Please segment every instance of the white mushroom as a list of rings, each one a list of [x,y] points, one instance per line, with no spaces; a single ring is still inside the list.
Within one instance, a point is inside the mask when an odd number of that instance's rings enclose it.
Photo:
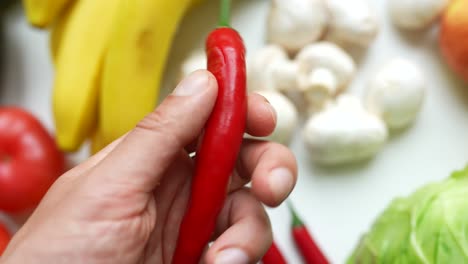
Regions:
[[[378,33],[379,29],[379,24],[377,19],[376,12],[371,6],[368,0],[327,0],[326,2],[330,13],[331,19],[327,34],[327,39],[340,44],[352,44],[360,46],[367,46],[374,40]]]
[[[389,61],[381,68],[369,82],[367,89],[365,100],[366,108],[371,112],[381,117],[391,130],[395,130],[404,128],[411,124],[416,118],[422,106],[426,87],[425,77],[421,69],[416,65],[407,59],[397,58]]]
[[[247,73],[249,91],[278,91],[284,94],[293,102],[297,109],[305,110],[307,105],[297,85],[297,74],[298,71],[297,62],[290,60],[285,50],[281,46],[274,44],[268,44],[257,51],[249,59],[247,66],[248,74]]]
[[[269,11],[267,22],[267,35],[268,41],[283,46],[289,53],[295,53],[304,46],[319,39],[323,34],[328,18],[327,10],[323,0],[272,0]]]
[[[388,0],[388,9],[393,23],[398,27],[402,29],[411,30],[419,30],[424,29],[431,25],[441,14],[449,2],[451,0]]]
[[[284,91],[295,88],[297,86],[296,82],[297,68],[296,64],[290,60],[284,49],[277,45],[271,44],[263,47],[254,54],[247,65],[248,73],[247,77],[249,90],[253,91],[260,90],[265,90]]]
[[[306,99],[312,106],[320,108],[324,104],[343,90],[347,86],[354,76],[356,69],[355,63],[349,54],[335,44],[330,42],[320,42],[304,47],[297,55],[295,60],[298,65],[298,87],[304,94]]]
[[[326,109],[310,118],[307,122],[303,130],[303,135],[306,146],[309,151],[312,160],[321,165],[340,165],[367,160],[376,155],[385,143],[388,135],[386,126],[379,118],[365,110],[358,98],[350,95],[343,94],[337,98],[336,102],[329,105]]]
[[[202,69],[206,69],[207,67],[207,60],[205,51],[201,50],[196,50],[191,53],[188,56],[182,63],[180,67],[180,71],[178,77],[178,82],[189,75],[191,73],[197,70]]]
[[[287,97],[280,93],[275,91],[258,91],[256,92],[265,97],[270,103],[276,112],[277,118],[277,123],[274,132],[270,136],[261,138],[252,136],[246,135],[247,138],[254,138],[258,139],[274,141],[286,145],[288,145],[291,141],[295,131],[298,124],[298,113],[294,105]]]

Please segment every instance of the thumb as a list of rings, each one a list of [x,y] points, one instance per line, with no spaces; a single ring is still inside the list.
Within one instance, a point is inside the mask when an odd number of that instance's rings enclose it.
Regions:
[[[163,174],[183,148],[198,137],[210,115],[215,103],[217,94],[217,82],[213,75],[207,71],[201,70],[193,73],[181,82],[171,94],[151,113],[144,118],[94,169],[93,175],[108,183],[114,183],[118,186],[123,186],[130,189],[148,192],[154,189],[158,184]]]

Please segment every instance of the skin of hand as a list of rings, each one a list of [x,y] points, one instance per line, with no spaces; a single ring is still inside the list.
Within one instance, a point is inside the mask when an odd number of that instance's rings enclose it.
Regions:
[[[134,129],[98,153],[61,176],[50,189],[40,204],[14,237],[0,260],[1,264],[22,263],[170,263],[175,248],[178,230],[189,196],[193,162],[189,155],[194,149],[195,144],[213,108],[217,94],[217,81],[209,72],[200,70],[193,73],[179,84],[157,109],[144,118]],[[287,147],[273,142],[249,140],[245,139],[242,145],[235,171],[232,176],[227,199],[218,220],[212,244],[204,254],[202,263],[256,263],[267,250],[273,240],[270,222],[262,204],[275,207],[285,200],[295,186],[297,175],[297,165],[294,155]],[[257,94],[250,94],[248,100],[247,133],[256,136],[266,136],[274,130],[276,119],[275,111],[264,98]]]

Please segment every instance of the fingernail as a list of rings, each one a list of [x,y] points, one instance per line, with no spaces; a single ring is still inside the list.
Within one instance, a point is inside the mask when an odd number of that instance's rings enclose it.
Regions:
[[[271,104],[269,100],[263,95],[259,93],[256,94],[259,94],[261,96],[266,103]]]
[[[277,120],[277,112],[275,108],[267,101],[269,103],[267,104],[270,111],[273,119],[274,119],[275,123]]]
[[[224,250],[217,254],[215,261],[215,264],[247,264],[249,263],[249,259],[247,254],[242,250],[237,248],[232,248]]]
[[[256,93],[261,96],[266,104],[265,105],[269,110],[275,122],[277,121],[277,112],[276,110],[268,99],[263,95],[259,93]]]
[[[293,181],[293,175],[289,169],[283,168],[276,168],[270,172],[268,182],[269,180],[269,185],[277,201],[279,201],[284,200],[291,191],[293,187],[294,182]]]
[[[207,88],[209,84],[209,76],[205,73],[201,71],[197,71],[187,76],[183,81],[179,83],[175,89],[174,88],[173,94],[179,96],[190,96],[198,93],[203,90]]]

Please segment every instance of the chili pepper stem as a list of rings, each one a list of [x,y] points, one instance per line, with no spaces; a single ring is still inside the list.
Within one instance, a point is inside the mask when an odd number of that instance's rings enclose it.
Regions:
[[[294,209],[290,201],[286,201],[292,216],[292,226],[291,224],[292,233],[295,243],[301,254],[304,259],[305,263],[310,264],[328,264],[329,262],[326,257],[318,246],[313,239],[307,228]]]
[[[303,221],[300,218],[292,205],[293,204],[289,201],[287,201],[287,205],[291,214],[292,218],[292,227],[299,227],[304,225]]]
[[[230,27],[230,0],[221,0],[221,11],[220,16],[219,25],[223,27]]]

